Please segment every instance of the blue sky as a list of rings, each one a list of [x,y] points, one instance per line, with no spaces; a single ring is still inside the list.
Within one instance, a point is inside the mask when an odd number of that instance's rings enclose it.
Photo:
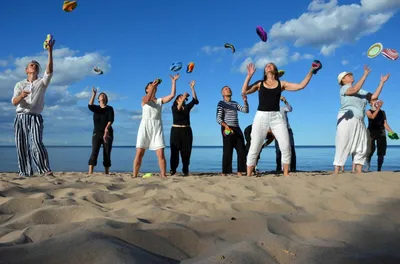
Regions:
[[[379,82],[380,73],[392,73],[381,96],[389,123],[394,130],[400,132],[400,114],[396,107],[400,96],[400,61],[391,61],[381,56],[370,60],[365,53],[374,42],[381,42],[384,47],[400,50],[400,38],[393,33],[398,31],[400,2],[396,0],[326,1],[286,1],[284,5],[277,1],[220,1],[205,0],[200,2],[180,1],[78,1],[78,7],[71,13],[62,12],[62,0],[42,0],[39,6],[35,1],[7,1],[0,12],[0,20],[3,25],[13,25],[2,28],[2,39],[0,55],[0,145],[13,145],[13,119],[16,111],[10,100],[15,83],[24,78],[24,67],[29,59],[38,59],[44,68],[47,57],[41,45],[48,33],[52,33],[57,41],[54,53],[54,77],[46,95],[44,143],[48,145],[90,145],[93,126],[91,113],[87,108],[91,86],[95,86],[109,94],[111,104],[115,110],[115,145],[134,145],[141,114],[141,101],[145,84],[158,76],[165,81],[160,85],[157,96],[161,97],[170,93],[169,65],[176,61],[182,61],[184,65],[192,61],[196,64],[193,73],[187,74],[183,68],[177,87],[177,93],[189,92],[189,80],[196,80],[200,104],[192,110],[191,120],[194,133],[194,145],[222,145],[220,131],[215,116],[217,103],[221,99],[220,90],[226,84],[234,90],[233,99],[242,102],[240,91],[245,76],[244,67],[248,61],[253,61],[258,68],[254,80],[262,76],[262,67],[270,60],[287,72],[282,79],[291,82],[300,82],[308,71],[313,59],[319,59],[323,64],[323,69],[315,75],[307,88],[303,91],[282,93],[295,109],[289,116],[297,145],[334,145],[336,118],[339,107],[339,88],[337,84],[337,74],[342,71],[353,71],[357,80],[361,76],[363,65],[367,64],[373,69],[363,88],[373,92]],[[240,124],[243,129],[252,122],[258,103],[257,94],[249,96],[250,114],[240,114]],[[172,120],[170,103],[165,105],[163,114],[165,138],[169,144],[169,132]],[[261,43],[255,32],[256,25],[262,25],[268,33],[268,43]],[[91,71],[94,66],[100,66],[106,73],[101,76],[92,75]],[[236,46],[236,54],[223,47],[226,42]],[[394,146],[400,142],[389,141]]]

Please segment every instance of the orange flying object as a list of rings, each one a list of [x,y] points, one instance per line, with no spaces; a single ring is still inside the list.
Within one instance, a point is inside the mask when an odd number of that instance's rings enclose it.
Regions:
[[[66,12],[70,12],[74,10],[77,6],[77,2],[75,1],[64,1],[63,8],[64,11]]]
[[[190,73],[193,71],[195,64],[192,62],[190,62],[187,67],[187,71],[185,72]]]

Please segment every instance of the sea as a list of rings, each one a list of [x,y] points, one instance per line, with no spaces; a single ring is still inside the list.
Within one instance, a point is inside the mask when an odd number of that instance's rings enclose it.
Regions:
[[[88,162],[91,151],[91,146],[47,146],[50,161],[51,169],[56,172],[86,172],[88,169]],[[329,171],[333,170],[333,162],[335,151],[335,146],[296,146],[297,166],[297,170],[302,171]],[[192,150],[190,169],[191,172],[221,172],[222,168],[222,146],[195,146]],[[112,163],[111,172],[131,172],[135,151],[135,146],[115,146],[112,150]],[[18,167],[16,150],[14,146],[0,146],[0,172],[18,172]],[[276,167],[276,157],[274,145],[264,148],[261,154],[261,158],[258,165],[259,171],[274,171]],[[400,171],[400,146],[388,146],[387,153],[383,167],[384,171]],[[141,172],[159,172],[159,167],[155,151],[147,151],[144,157]],[[95,171],[99,172],[103,171],[102,160],[102,148],[99,153],[98,164],[95,168]],[[165,151],[167,162],[167,171],[169,171],[170,148],[166,147]],[[236,171],[237,167],[237,158],[235,150],[233,156],[233,170]],[[376,152],[371,162],[371,170],[376,170]],[[351,158],[349,157],[345,167],[346,170],[351,170]],[[181,163],[177,171],[181,172]]]

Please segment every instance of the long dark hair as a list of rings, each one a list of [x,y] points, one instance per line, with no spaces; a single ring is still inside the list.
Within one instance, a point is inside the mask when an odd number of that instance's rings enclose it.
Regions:
[[[105,103],[107,106],[108,102],[108,95],[107,97],[106,93],[102,92],[98,95],[98,100],[100,96],[100,95],[104,95],[105,99]]]
[[[279,81],[278,69],[276,65],[274,63],[270,62],[271,63],[267,63],[266,65],[270,64],[273,65],[274,68],[275,80],[278,80]],[[263,75],[263,81],[266,81],[267,80],[267,76],[265,72],[265,68],[264,70]]]
[[[178,94],[180,95],[177,95],[174,101],[173,105],[177,105],[178,104],[177,100],[178,100],[180,96],[183,96],[183,94]],[[182,105],[185,106],[186,102],[187,100],[188,102],[188,98],[187,98],[183,101]]]
[[[145,87],[145,94],[147,94],[147,92],[148,86],[152,84],[154,82],[149,82]]]

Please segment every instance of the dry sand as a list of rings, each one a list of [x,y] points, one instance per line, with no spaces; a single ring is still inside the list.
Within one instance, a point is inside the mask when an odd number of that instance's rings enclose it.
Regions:
[[[12,173],[0,173],[0,263],[58,264],[97,263],[117,264],[122,263],[196,263],[200,264],[227,263],[300,263],[304,264],[321,263],[400,263],[400,173],[394,172],[370,173],[361,175],[345,174],[334,176],[327,173],[304,173],[295,173],[290,177],[268,175],[259,178],[207,175],[184,177],[169,177],[166,181],[156,177],[145,179],[131,179],[129,174],[116,174],[108,176],[97,174],[89,176],[84,173],[55,173],[55,177],[37,177],[22,179]]]

